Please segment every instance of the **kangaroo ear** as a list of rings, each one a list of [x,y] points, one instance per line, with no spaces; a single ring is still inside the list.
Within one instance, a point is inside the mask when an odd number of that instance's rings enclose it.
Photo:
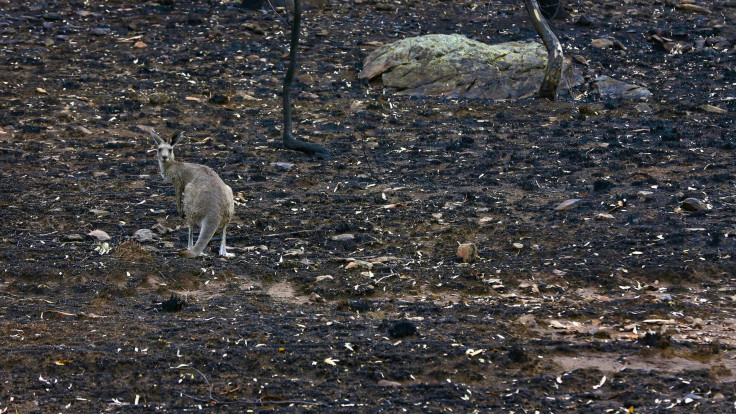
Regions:
[[[157,134],[154,131],[150,130],[148,131],[158,146],[164,143],[164,140]]]
[[[183,131],[178,131],[173,134],[170,139],[171,145],[173,146],[179,143],[183,137]]]

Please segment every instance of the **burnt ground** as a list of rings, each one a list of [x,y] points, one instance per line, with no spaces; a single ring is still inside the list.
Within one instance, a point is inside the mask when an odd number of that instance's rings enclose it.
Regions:
[[[288,29],[273,12],[239,10],[235,3],[177,1],[172,7],[150,2],[28,2],[1,0],[0,7],[0,196],[3,227],[0,231],[0,412],[177,412],[200,409],[365,412],[513,411],[518,412],[727,412],[736,404],[736,318],[734,148],[736,2],[698,0],[706,10],[679,9],[673,1],[568,1],[567,16],[552,22],[569,55],[580,55],[590,66],[579,66],[589,81],[601,74],[649,87],[651,112],[640,112],[636,102],[600,98],[590,83],[562,93],[555,103],[530,98],[511,102],[404,97],[356,79],[364,57],[378,45],[411,35],[458,32],[490,43],[535,38],[521,1],[356,1],[306,13],[301,67],[295,89],[296,135],[327,146],[334,156],[324,161],[280,149],[280,83],[285,69]],[[178,148],[177,158],[214,167],[237,194],[236,218],[229,228],[231,260],[218,259],[214,240],[206,257],[182,260],[175,253],[186,246],[186,230],[174,207],[173,190],[158,174],[152,140],[136,126],[150,125],[163,135],[184,128],[190,138]],[[457,244],[475,242],[480,258],[471,264],[457,262]],[[155,241],[136,243],[133,233],[144,228],[159,228]],[[612,49],[594,49],[591,40],[609,36],[620,42]],[[708,209],[690,212],[680,204],[687,198],[699,199]],[[568,199],[581,199],[573,209],[555,212],[555,206]],[[101,229],[112,238],[104,244],[86,234]],[[161,306],[175,293],[187,306]]]

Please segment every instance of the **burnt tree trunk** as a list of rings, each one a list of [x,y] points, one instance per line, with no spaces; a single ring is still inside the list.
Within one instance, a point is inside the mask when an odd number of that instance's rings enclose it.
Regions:
[[[291,38],[290,42],[289,65],[284,79],[282,95],[283,101],[283,142],[284,148],[303,152],[312,155],[328,156],[329,152],[324,148],[318,145],[309,143],[295,138],[292,133],[292,119],[290,93],[291,85],[293,81],[297,67],[297,56],[299,39],[301,16],[300,0],[294,0],[294,19],[291,28]]]
[[[545,18],[543,17],[537,0],[525,0],[525,4],[535,29],[540,36],[548,52],[548,59],[544,78],[539,90],[539,95],[544,98],[551,100],[555,99],[558,86],[560,82],[563,60],[563,54],[561,45],[558,39],[549,26]]]

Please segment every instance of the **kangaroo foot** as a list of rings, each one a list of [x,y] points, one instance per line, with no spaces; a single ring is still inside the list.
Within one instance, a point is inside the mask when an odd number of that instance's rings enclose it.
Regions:
[[[191,258],[199,256],[200,254],[195,252],[191,250],[186,250],[178,252],[178,255],[182,257]]]

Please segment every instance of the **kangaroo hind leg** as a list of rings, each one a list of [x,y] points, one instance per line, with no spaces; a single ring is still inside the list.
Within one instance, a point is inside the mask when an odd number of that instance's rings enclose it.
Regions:
[[[235,253],[228,253],[226,249],[226,226],[224,226],[222,230],[222,235],[219,253],[220,255],[221,256],[231,258],[231,257],[235,257]]]
[[[179,255],[186,257],[195,257],[200,255],[204,250],[206,246],[213,236],[217,229],[218,223],[214,220],[210,220],[206,219],[202,221],[200,227],[200,231],[196,242],[193,247],[185,251],[180,252]]]

